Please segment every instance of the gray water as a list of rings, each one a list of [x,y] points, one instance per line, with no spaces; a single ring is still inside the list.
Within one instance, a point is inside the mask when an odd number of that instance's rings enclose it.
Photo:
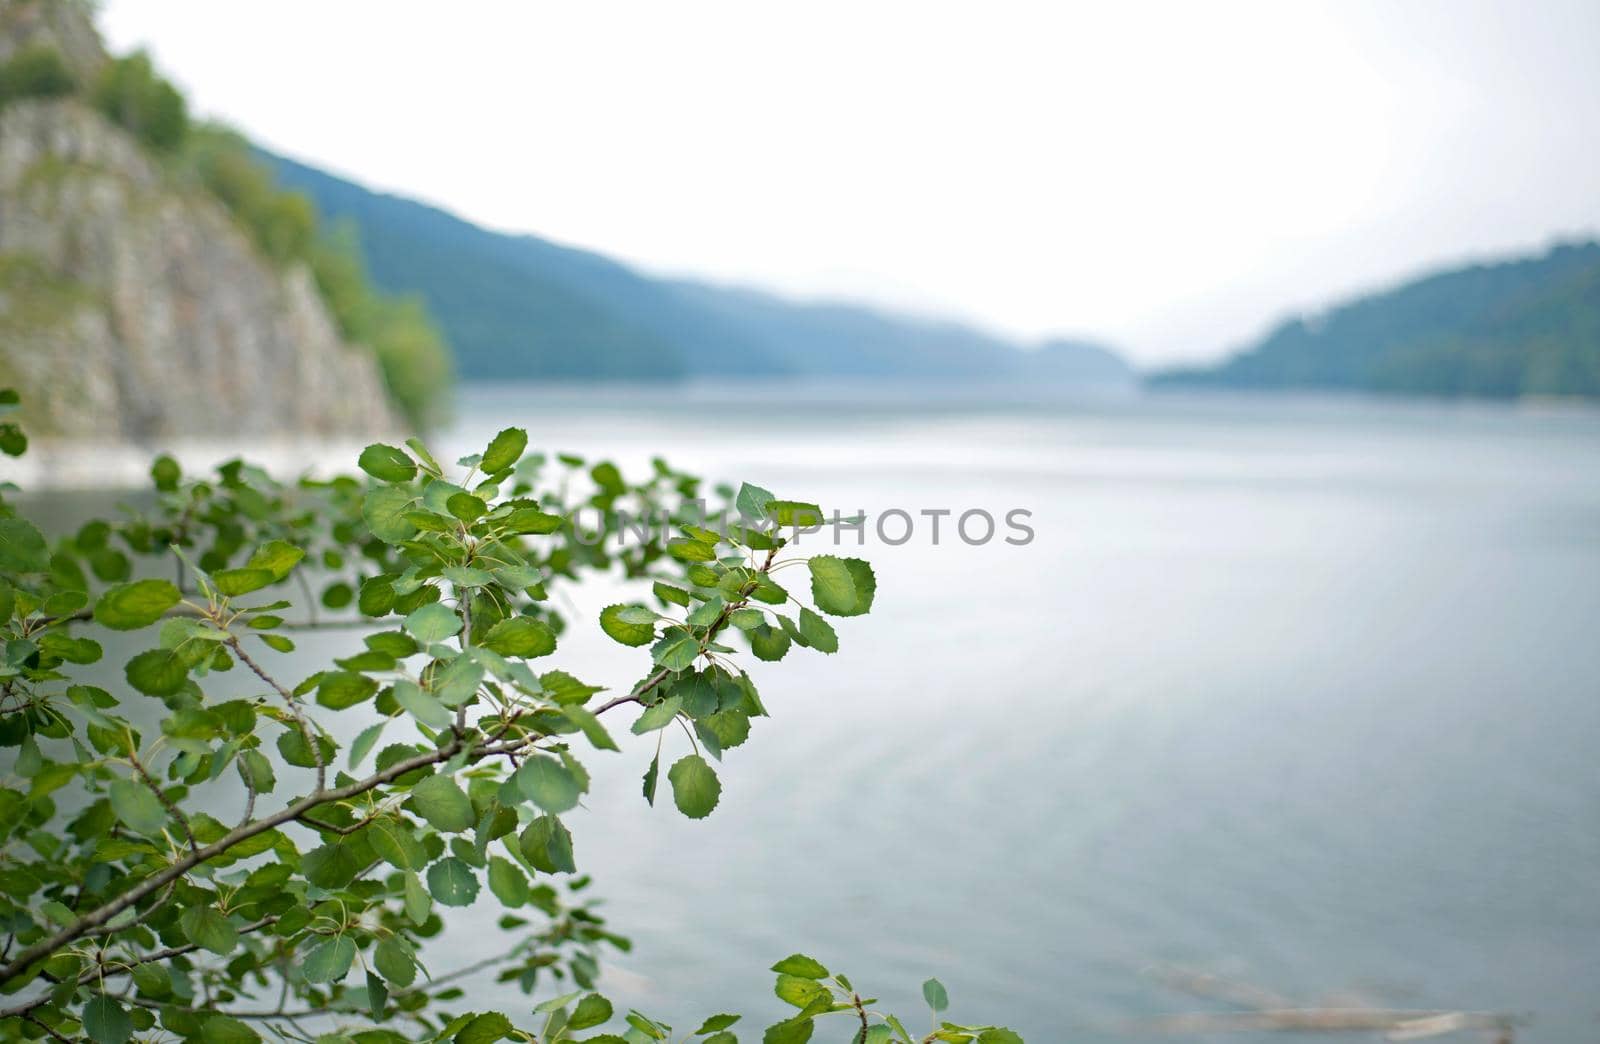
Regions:
[[[763,967],[793,950],[809,952],[910,1011],[928,974],[948,984],[958,1017],[1002,1018],[1036,1041],[1122,1039],[1120,1019],[1207,1006],[1153,982],[1146,969],[1166,962],[1231,975],[1301,1002],[1530,1012],[1529,1041],[1597,1040],[1600,1028],[1600,414],[1408,404],[1153,398],[1068,403],[973,395],[936,401],[747,391],[539,393],[510,389],[470,394],[461,437],[469,445],[521,417],[541,440],[636,462],[657,451],[683,466],[846,510],[1028,508],[1037,538],[1025,547],[928,539],[862,548],[880,576],[873,614],[841,623],[838,656],[800,652],[753,669],[774,716],[725,761],[723,804],[702,823],[642,804],[637,785],[650,745],[635,739],[598,772],[589,812],[572,818],[579,856],[638,947],[612,974],[613,991],[654,1012],[695,1014],[732,1003],[777,1014]],[[568,649],[620,684],[640,671],[603,642],[572,640]],[[609,593],[577,594],[584,613],[597,612]]]
[[[968,547],[950,533],[848,551],[872,559],[880,581],[872,615],[839,622],[842,650],[829,658],[802,650],[752,669],[773,716],[724,761],[722,805],[704,822],[641,801],[638,780],[655,746],[612,724],[625,753],[593,756],[594,793],[570,819],[579,860],[636,950],[607,964],[606,992],[681,1025],[712,1010],[779,1015],[765,966],[796,950],[814,955],[902,1011],[920,1011],[918,983],[936,974],[949,986],[955,1018],[1004,1020],[1035,1042],[1146,1039],[1121,1027],[1128,1018],[1211,1007],[1160,985],[1148,969],[1169,964],[1228,975],[1304,1003],[1528,1012],[1527,1041],[1600,1040],[1600,413],[1349,401],[1147,398],[1060,401],[972,391],[938,396],[752,389],[468,389],[451,449],[473,450],[504,424],[528,425],[536,446],[612,456],[637,468],[658,452],[679,466],[843,510],[1028,509],[1035,540]],[[562,667],[619,688],[643,673],[643,658],[582,627],[563,639]],[[453,920],[431,961],[435,972],[485,954],[495,911],[483,901]],[[521,994],[480,979],[470,999],[524,1011]],[[569,592],[586,620],[618,595],[606,586]]]

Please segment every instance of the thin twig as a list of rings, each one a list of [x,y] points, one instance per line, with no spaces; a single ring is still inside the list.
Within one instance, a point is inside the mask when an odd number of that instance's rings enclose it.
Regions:
[[[186,836],[192,851],[198,851],[199,845],[187,816],[175,804],[149,774],[137,757],[130,755],[129,761],[140,779],[164,807],[180,824]]]
[[[244,651],[242,644],[237,637],[230,634],[224,642],[246,666],[262,680],[278,692],[296,721],[316,767],[317,791],[323,790],[326,784],[326,768],[318,739],[300,708],[298,699],[285,687],[268,674],[259,664]]]

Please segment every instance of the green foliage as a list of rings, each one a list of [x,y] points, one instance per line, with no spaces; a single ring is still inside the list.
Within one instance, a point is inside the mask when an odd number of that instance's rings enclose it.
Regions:
[[[132,133],[148,146],[159,151],[176,152],[184,143],[191,126],[186,103],[179,91],[156,72],[148,54],[141,51],[107,61],[91,91],[92,101],[103,114]]]
[[[54,97],[72,94],[77,88],[77,84],[58,52],[52,47],[35,45],[20,50],[4,63],[0,63],[0,106],[16,99],[34,97]]]
[[[603,753],[621,759],[604,719],[637,709],[636,734],[655,733],[644,796],[653,803],[663,755],[675,807],[693,820],[713,813],[723,788],[712,762],[745,743],[765,706],[724,635],[755,623],[789,639],[770,574],[796,558],[778,531],[749,527],[724,536],[694,527],[699,481],[661,464],[637,480],[604,463],[589,470],[594,486],[581,489],[582,460],[553,469],[513,430],[448,472],[419,443],[366,450],[363,476],[283,484],[238,460],[201,479],[187,479],[165,458],[152,469],[156,507],[149,515],[90,521],[51,541],[0,501],[0,744],[15,751],[15,769],[0,787],[0,916],[11,936],[0,966],[0,1032],[9,1037],[255,1041],[260,1033],[328,1040],[610,1042],[678,1039],[669,1025],[591,992],[604,952],[628,947],[586,899],[569,815],[582,804]],[[940,1022],[919,1038],[818,962],[797,954],[777,964],[776,994],[797,1009],[762,1038],[804,1042],[828,1019],[859,1042],[1014,1041],[1008,1031]],[[601,628],[623,640],[621,676],[645,678],[612,692],[532,661],[557,654],[570,623],[551,606],[549,588],[619,571],[661,604],[608,608]],[[436,967],[425,952],[451,909],[488,901],[501,906],[508,945],[493,965],[500,979],[545,999],[506,1012],[460,1011],[455,969]],[[654,544],[619,542],[623,509],[667,512],[713,555],[687,561]],[[821,567],[822,611],[866,612],[874,585],[866,562],[834,558]],[[133,638],[122,686],[102,688],[79,666],[99,659],[106,628]],[[313,618],[310,582],[361,591],[359,617]],[[350,624],[343,649],[291,654],[287,631]],[[597,510],[605,540],[584,541],[564,518],[579,504]],[[698,1038],[730,1044],[738,1016],[719,1014],[699,1022]],[[795,645],[823,645],[804,605]],[[131,560],[128,569],[94,568],[111,553]]]

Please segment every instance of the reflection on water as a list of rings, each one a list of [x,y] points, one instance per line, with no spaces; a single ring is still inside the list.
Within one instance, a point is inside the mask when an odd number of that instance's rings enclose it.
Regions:
[[[595,793],[571,821],[579,856],[637,949],[607,973],[617,999],[682,1020],[735,1003],[750,1015],[778,1013],[764,967],[797,949],[844,969],[894,1005],[916,1010],[917,983],[935,972],[949,985],[957,1017],[999,1013],[1034,1040],[1134,1039],[1106,1028],[1117,1018],[1200,1006],[1153,984],[1140,970],[1168,960],[1237,976],[1302,1001],[1531,1011],[1530,1041],[1592,1039],[1600,968],[1600,641],[1600,415],[1481,407],[1196,399],[1055,401],[982,393],[937,402],[737,389],[537,390],[469,390],[450,451],[476,450],[501,425],[526,423],[536,446],[610,455],[636,468],[659,452],[680,466],[850,511],[1028,508],[1038,537],[1028,544],[865,546],[880,575],[873,615],[841,622],[842,651],[827,658],[803,651],[753,669],[773,717],[725,761],[723,804],[702,823],[642,804],[637,783],[653,745],[618,732],[625,753],[595,756]],[[643,658],[583,627],[563,640],[564,668],[616,687],[639,675]],[[441,944],[466,959],[479,954],[494,912],[483,903],[453,920]],[[571,592],[584,617],[615,600],[615,588]],[[488,1002],[502,988],[480,981],[474,997]],[[338,640],[306,646],[326,657]]]

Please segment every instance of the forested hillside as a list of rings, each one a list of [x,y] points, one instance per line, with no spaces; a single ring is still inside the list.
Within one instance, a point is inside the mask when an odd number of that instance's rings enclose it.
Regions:
[[[1056,342],[1041,352],[961,324],[906,317],[856,305],[799,303],[761,292],[655,278],[591,252],[561,246],[539,238],[491,232],[421,203],[375,192],[291,160],[265,154],[283,184],[309,194],[324,215],[348,223],[358,236],[375,281],[390,292],[416,292],[425,297],[454,347],[460,372],[468,378],[866,377],[950,378],[1105,383],[1131,382],[1129,367],[1110,350],[1077,342]]]
[[[1301,388],[1480,397],[1563,396],[1600,397],[1600,243],[1562,244],[1539,256],[1447,270],[1337,307],[1321,315],[1287,320],[1262,340],[1216,367],[1175,371],[1157,376],[1156,383],[1268,389]]]

